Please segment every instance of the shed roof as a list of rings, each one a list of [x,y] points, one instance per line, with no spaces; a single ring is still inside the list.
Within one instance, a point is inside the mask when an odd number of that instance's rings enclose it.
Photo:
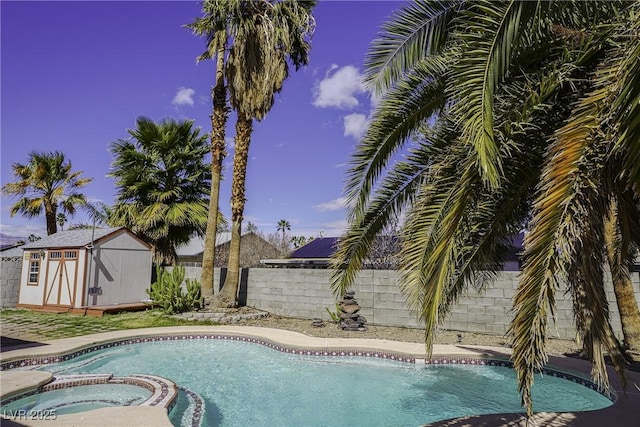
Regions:
[[[117,227],[113,228],[104,228],[86,229],[68,230],[58,232],[26,245],[21,248],[25,249],[65,248],[75,248],[84,246],[97,241],[107,236],[120,230],[127,230],[123,227]]]

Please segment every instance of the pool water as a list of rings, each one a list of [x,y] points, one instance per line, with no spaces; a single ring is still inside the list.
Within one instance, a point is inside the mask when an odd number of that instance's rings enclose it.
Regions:
[[[138,386],[123,384],[97,384],[95,385],[82,385],[43,392],[24,397],[2,406],[2,414],[33,413],[53,413],[61,415],[105,407],[137,405],[151,397],[151,391]]]
[[[337,425],[414,426],[455,417],[493,413],[522,412],[515,374],[512,369],[502,367],[459,365],[423,365],[360,357],[329,357],[296,355],[280,352],[258,344],[225,340],[196,339],[145,343],[116,347],[82,356],[63,363],[43,366],[39,369],[63,374],[84,373],[111,373],[118,376],[142,373],[163,376],[204,399],[203,426],[331,426]],[[535,411],[583,411],[603,408],[613,404],[610,400],[585,386],[560,378],[541,375],[537,377],[532,391]],[[182,392],[170,417],[174,425],[191,425],[192,403]]]

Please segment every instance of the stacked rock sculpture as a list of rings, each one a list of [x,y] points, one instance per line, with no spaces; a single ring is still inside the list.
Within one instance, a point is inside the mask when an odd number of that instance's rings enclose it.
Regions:
[[[312,327],[318,327],[316,328],[322,327],[326,326],[325,325],[324,321],[320,318],[314,318],[311,324]]]
[[[354,297],[356,291],[350,290],[345,292],[341,301],[338,303],[340,311],[339,315],[340,317],[340,326],[342,330],[349,331],[366,331],[367,327],[365,326],[366,320],[363,316],[359,315],[360,307]]]

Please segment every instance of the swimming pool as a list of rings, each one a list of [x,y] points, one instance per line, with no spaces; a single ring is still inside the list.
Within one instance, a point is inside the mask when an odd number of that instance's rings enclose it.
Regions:
[[[277,351],[244,338],[218,337],[224,339],[186,339],[174,337],[150,342],[114,345],[101,351],[80,353],[66,362],[42,366],[38,369],[61,374],[84,373],[112,373],[118,375],[141,373],[157,375],[172,380],[183,389],[170,418],[175,425],[231,426],[260,425],[279,426],[381,425],[390,426],[414,426],[439,420],[468,415],[522,411],[513,370],[503,366],[478,366],[484,361],[468,359],[450,359],[445,363],[425,365],[392,355],[371,352],[366,358],[367,352],[347,351],[297,351],[293,354],[281,348]],[[539,375],[533,389],[535,411],[582,411],[602,408],[611,405],[611,401],[597,392],[577,383],[549,375]],[[194,398],[202,398],[203,405],[194,418]]]

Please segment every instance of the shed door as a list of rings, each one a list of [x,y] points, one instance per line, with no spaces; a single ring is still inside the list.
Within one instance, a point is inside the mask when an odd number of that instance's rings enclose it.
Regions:
[[[49,251],[48,255],[47,280],[45,290],[45,296],[44,305],[51,305],[74,306],[74,299],[76,284],[78,254],[78,250],[65,250],[63,251]]]

